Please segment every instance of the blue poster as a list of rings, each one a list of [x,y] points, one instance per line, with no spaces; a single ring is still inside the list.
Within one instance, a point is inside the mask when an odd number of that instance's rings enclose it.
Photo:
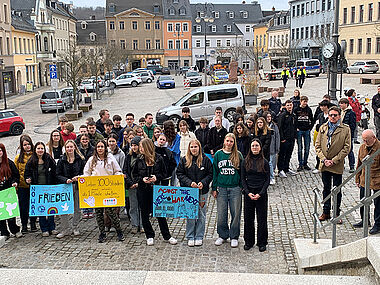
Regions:
[[[59,215],[74,214],[74,208],[73,189],[72,184],[61,184],[57,185],[30,185],[30,216],[48,216]]]
[[[156,217],[179,218],[183,218],[194,219],[198,217],[199,199],[199,189],[197,188],[178,187],[166,186],[161,186],[155,185],[153,189],[153,216]]]

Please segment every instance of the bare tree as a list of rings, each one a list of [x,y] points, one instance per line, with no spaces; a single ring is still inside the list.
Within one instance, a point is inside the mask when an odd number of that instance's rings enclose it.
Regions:
[[[99,85],[98,78],[100,77],[104,64],[104,54],[103,47],[99,46],[95,46],[94,48],[91,48],[89,53],[87,57],[87,62],[89,66],[90,72],[92,76],[95,76],[95,98],[98,99]]]

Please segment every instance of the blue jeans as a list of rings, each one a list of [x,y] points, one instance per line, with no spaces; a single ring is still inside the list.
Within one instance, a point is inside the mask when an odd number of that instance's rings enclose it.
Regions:
[[[297,138],[298,152],[298,156],[299,166],[305,166],[307,165],[310,148],[311,137],[310,134],[310,130],[306,130],[308,131],[297,131]],[[303,150],[302,137],[304,141],[304,146],[305,146],[304,150],[304,154],[302,155]]]
[[[348,155],[349,165],[350,169],[354,169],[355,167],[355,157],[353,152],[354,140],[352,140],[351,143],[351,147],[350,151]]]
[[[225,239],[238,239],[240,235],[240,225],[242,206],[242,193],[240,187],[226,188],[218,187],[217,206],[217,216],[218,214],[217,223],[217,232],[220,238]],[[231,218],[230,229],[228,223],[228,208],[230,209]]]
[[[40,228],[42,232],[50,232],[56,229],[55,228],[54,216],[40,216],[39,218],[39,222]]]
[[[271,180],[274,179],[274,172],[276,167],[277,161],[277,154],[270,154],[270,159],[269,163],[270,169],[270,178]]]
[[[134,226],[142,228],[142,222],[139,204],[138,203],[137,193],[138,189],[136,188],[134,189],[128,189],[130,205],[129,213],[131,221],[132,226]]]
[[[186,228],[186,238],[189,240],[203,240],[205,231],[205,226],[207,207],[207,199],[209,194],[208,193],[206,194],[200,195],[199,200],[201,202],[205,202],[205,203],[202,209],[199,205],[198,215],[198,219],[187,219]]]

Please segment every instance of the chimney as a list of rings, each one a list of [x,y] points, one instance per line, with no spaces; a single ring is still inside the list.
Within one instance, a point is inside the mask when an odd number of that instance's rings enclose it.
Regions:
[[[276,11],[274,5],[272,8],[273,13],[274,12]]]
[[[243,0],[242,3],[242,4],[246,4],[246,1]]]
[[[95,15],[91,15],[91,20],[95,20],[96,19]]]

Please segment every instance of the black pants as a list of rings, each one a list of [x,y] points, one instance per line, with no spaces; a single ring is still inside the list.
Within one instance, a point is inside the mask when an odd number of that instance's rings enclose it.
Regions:
[[[332,186],[339,186],[342,182],[342,174],[336,174],[328,171],[324,171],[322,172],[323,192],[323,196],[324,200],[331,192]],[[330,215],[331,205],[331,198],[324,203],[323,208],[323,213],[328,214]],[[340,190],[337,196],[337,215],[341,214],[340,213],[340,207],[342,198],[342,194]]]
[[[374,212],[374,217],[375,225],[378,227],[380,227],[380,197],[378,197],[374,199],[374,207],[375,205]],[[364,187],[360,187],[360,199],[364,198],[365,196],[365,189]],[[363,222],[364,214],[364,207],[361,207],[360,210],[360,215]],[[375,193],[380,190],[374,190],[374,194]],[[370,215],[369,213],[368,219],[370,220]]]
[[[299,88],[303,89],[301,88],[303,87],[305,80],[305,78],[300,78],[299,81]]]
[[[300,83],[299,85],[300,80],[297,76],[296,79],[296,87],[299,87]]]
[[[319,157],[317,155],[316,158],[316,167],[314,168],[319,169],[320,161]]]
[[[285,89],[287,84],[288,78],[284,78],[282,79],[283,81],[283,86]]]
[[[245,193],[244,198],[244,237],[245,245],[252,247],[255,243],[255,213],[257,216],[257,246],[267,246],[268,234],[267,214],[268,210],[268,197],[269,196],[265,195],[257,200],[251,200]]]
[[[145,233],[147,239],[155,237],[155,233],[149,218],[149,214],[152,212],[153,196],[153,190],[144,188],[138,188],[137,194],[138,202],[140,207],[141,213],[142,223]],[[168,226],[166,218],[160,217],[156,217],[159,224],[160,230],[164,240],[169,240],[171,237]]]
[[[28,223],[29,217],[29,211],[30,193],[30,189],[28,188],[18,188],[17,195],[18,195],[20,212],[20,216],[22,227],[26,228]],[[32,223],[36,223],[37,218],[35,217],[30,217],[30,222]]]
[[[285,142],[281,142],[280,145],[280,149],[278,157],[278,164],[277,162],[278,170],[279,172],[283,170],[285,173],[289,171],[289,167],[290,161],[294,147],[295,141],[294,143],[294,139],[290,140],[286,140]]]
[[[10,236],[10,232],[13,234],[15,234],[19,232],[20,231],[20,227],[16,224],[16,218],[9,218],[11,219],[4,220],[0,220],[0,235],[9,237]],[[7,229],[7,225],[8,223],[8,227]],[[9,227],[9,232],[8,230]]]

